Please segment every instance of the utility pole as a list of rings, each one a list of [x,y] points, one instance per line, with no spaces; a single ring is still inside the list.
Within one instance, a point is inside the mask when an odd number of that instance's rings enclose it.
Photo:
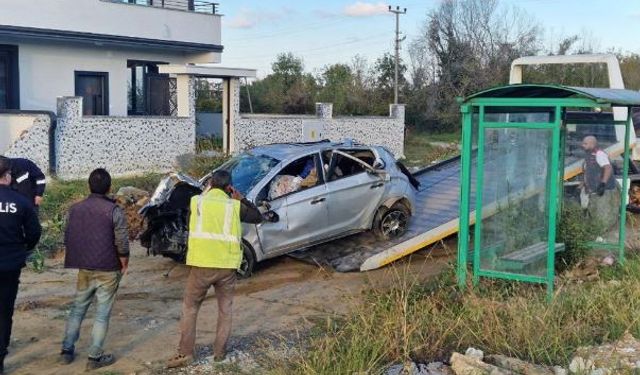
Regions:
[[[402,11],[398,5],[395,10],[391,7],[393,6],[389,6],[389,12],[394,13],[396,18],[396,27],[395,50],[395,70],[394,93],[394,104],[398,104],[398,87],[399,73],[400,43],[405,40],[406,37],[400,38],[400,34],[399,21],[400,15],[406,14],[407,10],[405,7]]]

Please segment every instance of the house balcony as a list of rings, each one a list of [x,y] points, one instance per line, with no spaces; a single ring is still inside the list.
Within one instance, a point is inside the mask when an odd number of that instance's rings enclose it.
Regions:
[[[102,0],[109,2],[120,3],[143,6],[185,11],[214,15],[218,13],[218,8],[219,4],[211,1],[191,0]]]
[[[217,4],[209,1],[191,0],[54,0],[42,1],[2,0],[3,4],[0,14],[0,44],[33,39],[46,42],[81,43],[89,43],[99,47],[129,47],[141,49],[171,50],[188,53],[211,53],[218,54],[222,52],[221,37],[221,18]]]

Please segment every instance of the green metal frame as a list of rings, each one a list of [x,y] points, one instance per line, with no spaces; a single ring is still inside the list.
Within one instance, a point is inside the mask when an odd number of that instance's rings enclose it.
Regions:
[[[555,252],[556,232],[563,202],[564,160],[566,133],[566,126],[563,122],[563,113],[566,108],[594,108],[612,107],[608,104],[596,100],[581,98],[562,98],[558,99],[536,98],[505,98],[475,97],[461,104],[462,121],[461,178],[457,280],[460,287],[464,288],[467,283],[470,225],[473,217],[470,213],[471,203],[471,175],[473,147],[473,130],[477,125],[478,141],[476,165],[476,195],[474,204],[475,212],[474,243],[472,266],[473,270],[473,284],[476,285],[481,277],[497,278],[517,281],[547,284],[547,296],[552,299],[555,275]],[[509,272],[481,269],[483,196],[484,172],[485,130],[496,128],[545,129],[552,131],[546,194],[546,201],[548,212],[548,227],[547,240],[548,248],[546,262],[547,271],[545,276],[527,275]],[[485,112],[487,107],[546,107],[554,110],[554,122],[544,123],[484,122]],[[626,211],[624,194],[621,194],[618,244],[597,243],[598,248],[606,248],[618,251],[618,261],[624,262]],[[630,110],[626,121],[614,121],[615,126],[624,123],[625,127],[623,181],[622,191],[627,192],[629,160],[630,155],[629,142],[631,119]],[[479,115],[477,124],[473,124],[473,116],[476,109]]]

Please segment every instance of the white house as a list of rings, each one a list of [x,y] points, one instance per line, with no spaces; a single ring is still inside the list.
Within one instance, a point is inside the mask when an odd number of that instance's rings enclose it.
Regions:
[[[84,178],[95,167],[105,167],[115,175],[172,170],[177,156],[195,152],[196,128],[196,97],[194,79],[199,78],[222,78],[222,113],[218,115],[225,152],[229,153],[266,143],[307,141],[322,137],[338,140],[348,137],[364,143],[387,145],[399,157],[403,152],[404,130],[404,107],[391,106],[389,118],[333,118],[329,105],[319,105],[317,118],[271,116],[258,117],[240,116],[240,77],[256,77],[256,70],[219,67],[222,58],[221,21],[218,4],[209,1],[187,0],[0,0],[0,154],[29,157],[43,168],[63,179]]]
[[[159,74],[159,68],[164,65],[174,64],[219,63],[223,49],[221,42],[221,17],[216,4],[208,1],[190,0],[52,0],[42,1],[2,0],[0,15],[0,109],[56,111],[56,98],[60,96],[83,96],[83,114],[89,116],[170,115],[169,74]]]

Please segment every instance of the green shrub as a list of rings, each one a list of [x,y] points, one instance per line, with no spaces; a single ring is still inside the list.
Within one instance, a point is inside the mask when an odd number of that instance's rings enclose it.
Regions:
[[[579,204],[571,202],[567,202],[563,207],[557,232],[557,242],[565,244],[565,251],[557,255],[556,260],[557,269],[561,271],[570,267],[585,259],[590,249],[587,243],[594,240],[602,231],[602,224],[595,220],[588,218],[583,209]]]

